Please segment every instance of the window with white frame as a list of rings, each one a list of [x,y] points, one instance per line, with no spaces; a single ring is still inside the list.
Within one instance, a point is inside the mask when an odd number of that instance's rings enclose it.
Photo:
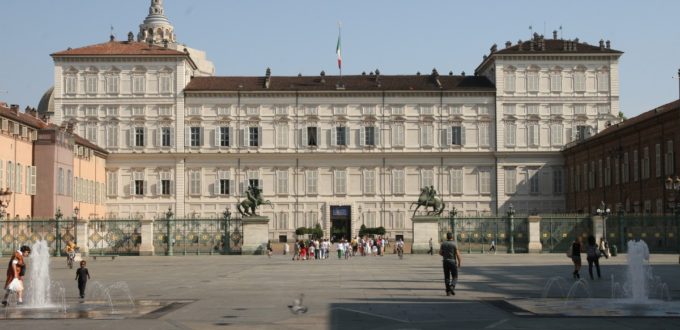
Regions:
[[[309,126],[301,128],[301,139],[303,147],[315,147],[319,146],[320,134],[320,128],[317,126]]]
[[[6,172],[6,188],[7,188],[11,190],[15,190],[14,187],[14,165],[12,161],[7,161]]]
[[[305,175],[306,193],[309,195],[316,195],[318,192],[318,170],[316,169],[308,169],[305,171]]]
[[[514,168],[505,168],[505,191],[508,195],[517,193],[516,192],[517,181],[517,177],[516,168],[512,167]]]
[[[667,175],[671,175],[675,173],[674,158],[673,140],[667,140],[666,143],[665,164],[665,174]]]
[[[563,125],[560,123],[554,123],[550,125],[551,141],[551,145],[554,146],[560,147],[564,144],[563,137],[564,136],[563,131]]]
[[[109,117],[118,117],[118,107],[116,106],[107,106],[106,109],[106,115]]]
[[[72,117],[77,115],[77,106],[69,105],[68,106],[64,106],[63,109],[64,116]]]
[[[117,94],[119,93],[119,89],[120,79],[118,74],[107,74],[105,79],[106,83],[106,93],[109,94]]]
[[[420,115],[424,115],[429,116],[434,115],[434,106],[430,105],[419,105]]]
[[[215,129],[215,145],[218,147],[229,147],[231,144],[231,138],[230,140],[231,132],[231,128],[228,126],[220,126]]]
[[[550,107],[550,114],[553,115],[562,115],[563,113],[563,105],[561,104],[551,104]]]
[[[540,145],[539,137],[540,131],[539,124],[536,122],[528,122],[527,125],[527,138],[528,146],[532,147],[536,147]]]
[[[106,127],[106,146],[111,148],[112,147],[117,147],[118,145],[118,136],[119,128],[117,124],[113,123],[109,123]]]
[[[516,105],[514,104],[504,104],[503,107],[503,113],[506,115],[515,115],[516,113]]]
[[[249,126],[251,127],[246,127],[243,131],[243,146],[248,147],[258,147],[260,144],[261,133],[261,128],[257,126]]]
[[[563,185],[564,185],[563,181],[564,181],[563,169],[560,167],[554,167],[553,170],[553,194],[558,195],[562,194],[564,190]]]
[[[16,163],[16,183],[15,192],[18,193],[22,193],[23,189],[22,187],[23,177],[23,167],[20,163]]]
[[[173,128],[171,127],[161,127],[159,128],[160,134],[160,140],[159,138],[160,143],[160,147],[171,147],[173,144]]]
[[[609,114],[610,112],[610,108],[609,104],[598,104],[597,107],[598,114]]]
[[[97,123],[88,123],[86,127],[86,139],[95,144],[97,143],[98,129]]]
[[[231,179],[231,175],[229,171],[225,170],[217,170],[217,179],[215,182],[215,195],[230,195],[234,193],[232,190],[233,183]]]
[[[376,179],[375,170],[371,169],[365,169],[363,172],[363,190],[364,194],[367,194],[372,195],[376,193],[376,189],[375,182]]]
[[[452,145],[461,146],[465,145],[465,127],[461,124],[463,123],[457,123],[450,127],[449,134],[450,139],[449,140],[451,144]]]
[[[574,114],[577,115],[586,115],[586,105],[582,104],[575,104],[574,107]]]
[[[288,170],[277,170],[276,173],[276,186],[277,194],[288,194]]]
[[[479,146],[482,147],[489,147],[490,145],[490,127],[489,123],[480,123],[478,124],[479,132]]]
[[[504,87],[505,92],[515,92],[515,87],[516,77],[514,72],[512,71],[506,71],[504,77]]]
[[[141,196],[146,194],[146,183],[144,175],[144,172],[140,171],[136,171],[132,173],[132,184],[131,182],[132,189],[131,193],[134,195]]]
[[[539,90],[539,73],[537,72],[527,72],[527,81],[526,79],[527,85],[527,91],[530,92],[538,92]]]
[[[434,144],[434,129],[432,124],[427,123],[420,126],[421,140],[421,147],[432,147]]]
[[[516,124],[513,122],[506,122],[505,125],[505,146],[510,147],[514,147],[516,144]]]
[[[429,187],[434,186],[434,171],[431,169],[422,169],[420,175],[421,173],[421,182],[420,186],[423,187]]]
[[[284,122],[285,123],[280,123],[276,124],[276,130],[275,128],[276,138],[276,147],[279,148],[288,148],[289,146],[289,141],[288,143],[289,135],[289,128],[288,124]]]
[[[478,108],[478,114],[481,115],[489,115],[489,107],[485,105],[480,105],[476,108]]]
[[[137,147],[141,147],[145,146],[146,140],[145,134],[146,132],[146,128],[144,127],[135,127],[133,128],[134,132],[134,146]]]
[[[347,115],[347,106],[343,105],[336,105],[332,107],[333,110],[333,114],[336,116],[343,116]]]
[[[662,173],[661,172],[661,144],[657,143],[655,146],[655,177],[660,177]]]
[[[394,116],[401,116],[405,115],[405,113],[404,106],[391,106],[391,114]]]
[[[404,229],[405,227],[405,213],[403,212],[395,212],[394,214],[393,212],[394,220],[394,224],[393,222],[394,229]]]
[[[87,74],[85,77],[85,92],[88,94],[96,94],[97,92],[97,82],[98,78],[96,74]]]
[[[378,129],[374,126],[362,126],[360,132],[360,145],[363,146],[377,146],[379,137],[378,134]]]
[[[167,196],[171,194],[172,193],[171,184],[172,180],[172,176],[170,171],[162,171],[160,172],[159,173],[159,180],[157,190],[157,194],[163,196]]]
[[[200,169],[191,169],[188,171],[189,181],[189,195],[195,196],[199,196],[203,193],[201,192],[202,180],[202,174]]]
[[[77,76],[74,74],[67,74],[69,75],[65,75],[64,79],[65,93],[70,95],[78,93],[77,92]]]
[[[218,105],[217,108],[217,115],[222,116],[230,116],[231,114],[231,107],[227,105]],[[276,108],[277,114],[279,114],[280,108],[287,109],[284,107],[278,107]]]
[[[189,105],[191,106],[187,106],[187,115],[192,116],[200,116],[201,114],[201,106],[199,105]]]
[[[538,104],[527,104],[526,107],[527,111],[527,115],[539,115],[540,113]]]
[[[405,174],[403,169],[394,169],[392,172],[392,190],[393,194],[404,194],[405,188]]]
[[[454,105],[450,106],[450,114],[453,115],[461,115],[462,113],[462,106],[460,105]]]
[[[573,76],[573,88],[575,92],[585,92],[586,88],[586,77],[584,72],[575,72]]]
[[[450,172],[451,180],[450,186],[451,194],[463,194],[463,190],[464,186],[463,187],[464,175],[463,168],[452,168]]]
[[[131,107],[132,116],[144,116],[145,114],[145,110],[144,106],[138,105],[136,105]]]
[[[315,105],[305,106],[305,115],[308,116],[318,116],[318,106]]]
[[[336,126],[332,129],[331,134],[331,145],[334,146],[348,146],[349,144],[349,127],[340,125],[342,126]]]
[[[259,171],[255,170],[251,170],[247,171],[247,177],[246,186],[243,188],[246,189],[250,186],[255,187],[261,189],[263,189],[263,183],[261,179],[260,180],[260,175]],[[244,190],[242,190],[243,194]]]
[[[551,92],[558,92],[562,91],[562,76],[560,72],[554,72],[550,74],[550,80]]]
[[[392,139],[392,144],[391,142],[392,147],[404,147],[405,145],[405,128],[404,123],[400,122],[396,122],[391,125]]]
[[[202,141],[203,139],[202,133],[203,129],[202,127],[193,126],[188,128],[189,132],[189,146],[194,147],[198,147],[203,145]]]
[[[377,227],[376,222],[376,212],[372,211],[368,211],[363,214],[363,225],[369,228],[372,228]]]
[[[260,110],[258,106],[247,106],[246,109],[246,114],[249,116],[259,116],[259,112]]]
[[[609,76],[608,72],[604,71],[602,71],[597,73],[596,78],[597,76],[597,88],[598,92],[605,92],[609,91]]]
[[[173,82],[172,75],[170,74],[161,74],[159,80],[160,80],[159,85],[160,93],[169,93],[173,92]]]
[[[362,113],[362,115],[367,116],[374,116],[376,113],[376,106],[374,105],[365,105],[361,107]]]
[[[30,165],[29,170],[30,168],[29,181],[27,185],[27,191],[29,195],[36,195],[37,175],[37,167],[35,166],[31,166]],[[0,164],[0,173],[2,172],[2,168]],[[1,173],[0,175],[0,182],[1,180]]]
[[[64,183],[65,185],[64,178],[64,170],[62,167],[58,167],[57,182],[57,194],[60,195],[64,195],[65,190]],[[10,185],[9,179],[14,177],[14,171],[10,175],[9,168],[13,168],[10,163],[9,165],[8,163],[8,185],[12,190],[16,190],[13,184],[13,180],[11,184]]]
[[[490,194],[491,192],[491,174],[489,170],[487,169],[480,169],[479,172],[479,190],[480,194]]]
[[[85,112],[86,116],[91,117],[97,117],[98,115],[98,107],[96,106],[86,106],[85,108]]]
[[[118,172],[116,171],[107,171],[107,181],[106,183],[107,195],[115,197],[118,196]]]
[[[343,169],[336,169],[334,172],[334,186],[335,194],[343,195],[347,193],[347,170]]]
[[[540,192],[539,171],[536,169],[528,169],[529,185],[529,193],[532,194],[539,194]]]
[[[281,230],[290,228],[289,227],[289,223],[288,216],[289,216],[287,212],[279,212],[277,215],[277,224],[276,228]]]
[[[135,74],[132,78],[132,87],[133,93],[137,94],[141,94],[145,92],[145,83],[146,85],[145,75],[139,74]]]

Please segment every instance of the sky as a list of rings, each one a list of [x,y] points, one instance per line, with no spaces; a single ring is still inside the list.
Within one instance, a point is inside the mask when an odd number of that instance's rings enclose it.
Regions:
[[[350,0],[336,1],[314,0],[165,0],[165,12],[174,27],[179,42],[204,51],[215,66],[217,75],[263,76],[268,66],[274,75],[316,75],[323,70],[328,74],[338,74],[335,50],[338,34],[338,21],[342,26],[343,74],[358,74],[379,69],[382,75],[428,73],[435,67],[440,73],[471,74],[495,42],[501,49],[506,41],[528,40],[533,30],[548,37],[561,26],[561,37],[597,44],[600,39],[611,40],[612,48],[623,51],[620,61],[621,108],[625,115],[631,117],[678,98],[680,59],[680,0],[623,1],[603,0],[536,1],[522,0],[453,1],[421,0]],[[0,100],[23,107],[37,105],[42,94],[53,85],[53,63],[49,54],[71,47],[75,48],[108,41],[112,26],[117,39],[124,40],[129,30],[136,34],[148,11],[150,0],[0,0]]]

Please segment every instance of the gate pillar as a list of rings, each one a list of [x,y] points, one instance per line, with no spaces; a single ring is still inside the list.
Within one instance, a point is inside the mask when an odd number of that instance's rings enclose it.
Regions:
[[[412,219],[413,229],[413,233],[412,254],[426,254],[429,250],[429,240],[432,239],[435,245],[439,240],[439,221],[440,217],[436,216],[414,216]]]
[[[243,242],[241,252],[244,255],[258,255],[265,254],[266,248],[269,238],[269,218],[265,216],[251,216],[242,218]]]
[[[153,235],[154,219],[140,219],[141,227],[141,242],[139,250],[139,256],[153,256],[155,252],[153,241]]]
[[[605,217],[603,216],[593,216],[592,219],[592,234],[595,238],[597,243],[601,237],[606,237],[605,221]]]
[[[81,255],[84,257],[89,254],[89,248],[88,244],[89,240],[89,234],[88,230],[89,220],[87,219],[76,219],[76,226],[75,230],[76,236],[76,243],[80,250]]]
[[[540,228],[541,216],[528,216],[528,240],[529,238],[528,247],[528,253],[542,253],[542,244],[540,238]]]

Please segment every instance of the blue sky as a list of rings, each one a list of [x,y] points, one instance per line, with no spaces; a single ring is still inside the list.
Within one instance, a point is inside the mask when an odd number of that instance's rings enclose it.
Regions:
[[[353,0],[335,1],[313,0],[288,1],[284,0],[165,0],[165,9],[180,42],[205,51],[216,67],[218,75],[263,75],[268,66],[274,75],[316,75],[323,69],[329,74],[337,74],[335,51],[338,21],[342,21],[343,74],[357,74],[378,69],[384,74],[413,74],[419,71],[424,73],[436,68],[442,73],[472,73],[492,44],[528,39],[530,24],[538,32],[548,36],[561,25],[564,38],[577,38],[595,45],[600,39],[611,40],[613,48],[625,52],[620,61],[621,108],[630,117],[678,98],[677,72],[680,67],[680,27],[678,20],[680,1],[580,1],[517,1]],[[16,1],[2,0],[0,4],[0,46],[0,99],[8,103],[36,106],[43,92],[53,84],[53,63],[48,54],[71,47],[78,47],[107,41],[112,25],[117,39],[124,39],[128,31],[136,33],[148,10],[150,0],[26,0]]]

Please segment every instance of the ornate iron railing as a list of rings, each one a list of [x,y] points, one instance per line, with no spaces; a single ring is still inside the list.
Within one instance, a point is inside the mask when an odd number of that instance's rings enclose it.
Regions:
[[[680,217],[671,215],[611,215],[605,217],[605,233],[610,245],[617,245],[620,252],[627,252],[627,241],[638,238],[646,242],[649,248],[650,252],[671,252],[680,251]]]
[[[592,232],[593,228],[592,221],[590,216],[576,215],[546,215],[541,218],[540,227],[540,238],[543,252],[565,252],[579,236],[585,244],[587,236]]]
[[[88,234],[87,243],[90,255],[138,255],[141,242],[141,223],[137,220],[90,220],[88,224]]]
[[[526,216],[514,216],[512,220],[507,216],[503,217],[492,216],[462,217],[441,217],[439,223],[440,241],[445,240],[445,236],[448,231],[454,233],[459,248],[462,252],[473,253],[488,253],[493,241],[496,247],[496,250],[500,252],[510,251],[511,248],[510,239],[512,233],[514,239],[513,246],[515,252],[523,253],[528,251],[528,221]]]
[[[167,255],[178,254],[184,255],[191,254],[240,254],[243,240],[242,223],[240,219],[173,219],[169,220],[156,219],[154,223],[153,235],[154,239],[154,249],[157,254],[163,254]],[[171,240],[171,245],[168,244],[168,236]]]

